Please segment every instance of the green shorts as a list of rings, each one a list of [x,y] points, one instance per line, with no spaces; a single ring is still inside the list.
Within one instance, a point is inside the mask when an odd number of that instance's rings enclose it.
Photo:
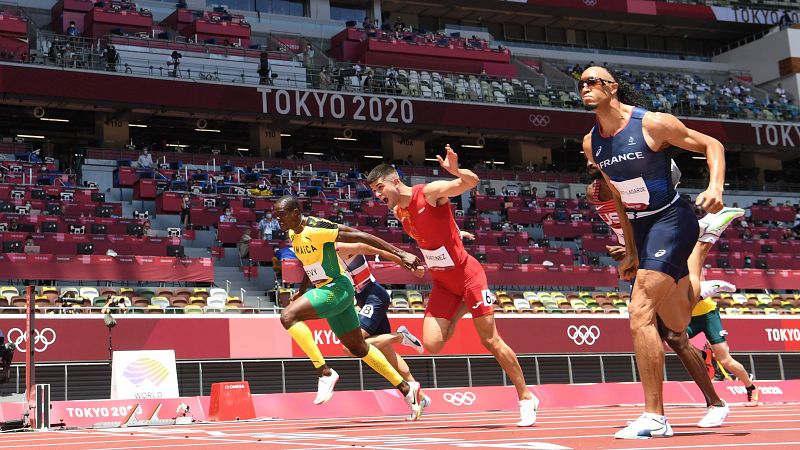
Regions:
[[[332,331],[339,337],[344,334],[360,327],[358,316],[354,304],[354,287],[348,278],[342,276],[336,278],[326,285],[308,291],[303,295],[308,299],[319,317],[327,320]]]
[[[718,308],[705,314],[692,317],[687,329],[688,336],[691,338],[703,331],[710,344],[718,344],[726,341],[725,337],[727,334],[722,325]]]

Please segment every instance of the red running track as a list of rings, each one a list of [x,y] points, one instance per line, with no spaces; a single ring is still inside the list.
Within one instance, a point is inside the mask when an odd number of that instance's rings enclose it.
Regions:
[[[159,449],[163,448],[266,449],[416,449],[479,448],[502,449],[662,449],[800,448],[800,404],[769,404],[751,408],[733,405],[731,414],[722,428],[702,429],[695,425],[705,411],[699,407],[667,407],[667,414],[675,433],[673,438],[625,441],[612,439],[612,434],[641,412],[641,406],[541,409],[537,425],[529,428],[515,428],[516,414],[508,412],[446,414],[427,415],[417,422],[405,422],[402,417],[376,417],[212,423],[198,423],[180,426],[154,426],[99,430],[90,429],[42,432],[10,433],[0,435],[0,449]]]

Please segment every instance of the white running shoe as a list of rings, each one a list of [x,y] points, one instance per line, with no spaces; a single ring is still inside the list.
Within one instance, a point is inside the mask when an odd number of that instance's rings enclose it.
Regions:
[[[537,412],[539,405],[539,400],[535,395],[530,399],[524,399],[519,401],[520,419],[515,425],[519,427],[525,427],[535,425],[537,418]]]
[[[331,369],[331,375],[327,376],[319,377],[317,395],[314,401],[317,405],[325,403],[333,396],[335,384],[338,382],[339,376],[335,370]]]
[[[719,212],[712,214],[708,214],[699,220],[700,231],[698,241],[715,244],[729,224],[734,220],[745,215],[745,209],[726,207]]]
[[[432,400],[427,395],[423,393],[422,401],[421,402],[421,406],[423,411],[432,404]]]
[[[411,421],[417,421],[421,417],[423,409],[422,403],[425,395],[423,394],[419,383],[414,381],[415,382],[408,382],[409,388],[409,392],[405,397],[406,403],[411,407],[411,411],[410,415],[406,417],[406,420]]]
[[[401,325],[396,332],[402,336],[402,345],[408,346],[414,348],[417,352],[421,354],[424,350],[422,342],[408,330],[405,326]]]
[[[704,417],[698,422],[697,426],[701,428],[709,428],[721,426],[730,412],[728,405],[723,400],[723,406],[709,406]]]
[[[723,292],[732,293],[736,291],[736,286],[732,284],[725,281],[719,280],[709,280],[700,282],[700,296],[704,299],[712,296],[718,293]]]
[[[668,423],[665,417],[659,418],[654,414],[645,413],[623,429],[615,433],[614,437],[618,439],[646,439],[652,437],[671,437],[674,433],[671,427]]]

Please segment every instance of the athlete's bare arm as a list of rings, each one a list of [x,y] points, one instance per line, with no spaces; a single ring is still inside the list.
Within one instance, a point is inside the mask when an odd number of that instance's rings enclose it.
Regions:
[[[629,281],[634,277],[638,268],[638,251],[634,240],[634,236],[631,223],[625,211],[619,192],[613,185],[605,173],[601,172],[612,196],[615,206],[623,231],[623,235],[625,238],[626,249],[624,257],[620,261],[618,268],[619,274],[624,280]],[[584,136],[583,145],[583,150],[588,161],[595,163],[591,146],[591,133]]]
[[[709,213],[718,212],[724,206],[722,196],[724,186],[725,166],[724,147],[721,142],[714,138],[687,127],[673,115],[665,113],[649,113],[644,116],[642,124],[646,140],[649,135],[653,142],[652,149],[661,150],[672,145],[693,152],[705,155],[709,171],[709,184],[707,190],[698,195],[696,203]]]
[[[448,144],[445,148],[447,153],[444,159],[437,155],[437,160],[442,168],[457,178],[453,180],[437,180],[427,184],[423,189],[423,193],[428,203],[434,206],[439,206],[449,202],[449,198],[460,195],[476,187],[479,182],[478,176],[470,170],[459,168],[458,157],[457,155]]]
[[[401,265],[407,269],[413,271],[418,267],[422,266],[422,264],[417,256],[400,249],[378,237],[355,229],[344,225],[339,225],[339,230],[337,242],[354,243],[363,243],[375,248],[379,249],[396,256],[401,260]]]
[[[393,262],[401,266],[404,266],[402,259],[396,255],[369,245],[364,243],[356,243],[336,242],[335,244],[336,252],[348,259],[354,255],[377,255],[382,258]],[[414,270],[414,274],[420,278],[424,275],[424,266],[419,266]]]

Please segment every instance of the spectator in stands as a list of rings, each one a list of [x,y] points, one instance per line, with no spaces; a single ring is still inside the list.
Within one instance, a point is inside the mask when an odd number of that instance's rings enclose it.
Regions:
[[[152,155],[150,155],[148,150],[145,146],[142,151],[138,158],[136,163],[138,168],[143,169],[149,169],[153,167],[153,162]]]
[[[32,236],[28,236],[25,243],[24,252],[30,254],[30,253],[37,254],[40,252],[40,249],[36,244]]]
[[[75,291],[68,291],[54,301],[61,304],[61,310],[57,312],[63,314],[78,314],[82,312],[83,300],[84,299],[76,297]]]
[[[488,81],[489,79],[489,77],[485,69],[482,69],[480,73],[479,79],[482,81]]]
[[[359,85],[361,84],[362,76],[362,66],[360,65],[360,61],[356,61],[356,62],[352,67],[354,74],[358,79]]]
[[[784,12],[779,21],[779,26],[780,30],[782,30],[789,27],[793,24],[793,21],[790,14],[788,10],[784,10]]]
[[[15,232],[21,231],[20,226],[20,225],[17,218],[12,218],[9,223],[8,231]]]
[[[332,85],[332,81],[329,73],[328,72],[327,67],[323,66],[320,70],[319,75],[319,89],[326,90],[331,89]]]
[[[190,218],[191,202],[189,194],[185,193],[182,198],[181,203],[181,208],[180,219],[182,224],[184,228],[189,228],[190,224]]]
[[[365,73],[365,75],[362,86],[364,92],[368,93],[372,93],[373,91],[374,73],[372,69],[368,68]]]
[[[116,296],[110,295],[106,303],[101,310],[101,314],[124,314],[128,312],[128,310],[126,302],[126,298],[122,296]]]
[[[243,233],[237,245],[238,250],[240,259],[247,259],[249,256],[249,243],[251,239],[252,241],[251,233],[250,229],[246,229]]]
[[[74,21],[71,21],[67,29],[66,30],[66,35],[71,37],[75,37],[79,36],[79,32]]]
[[[268,53],[265,51],[261,53],[259,67],[257,71],[259,78],[259,85],[272,85],[272,72],[269,63],[268,57]]]
[[[775,93],[778,98],[785,98],[786,96],[786,92],[781,83],[778,83],[776,88],[775,89]]]
[[[143,224],[143,232],[142,236],[145,237],[153,237],[157,236],[157,231],[152,229],[152,226],[150,220],[146,220]]]
[[[303,59],[304,65],[307,69],[311,69],[313,65],[313,60],[315,55],[315,51],[311,43],[307,43],[303,55]]]
[[[263,218],[259,221],[258,225],[258,229],[260,233],[262,239],[268,240],[272,238],[273,231],[281,229],[280,228],[279,222],[273,217],[272,212],[266,212]]]
[[[795,220],[793,224],[792,230],[796,233],[800,233],[800,208],[797,208],[796,211]]]
[[[386,72],[385,78],[386,80],[386,85],[387,89],[393,92],[398,88],[398,72],[394,67],[390,67]]]
[[[402,17],[398,16],[395,21],[394,28],[395,33],[400,33],[404,31],[407,25],[403,22]]]
[[[174,50],[171,54],[169,59],[166,64],[168,68],[172,65],[172,69],[169,73],[169,77],[178,77],[180,73],[179,67],[180,63],[180,59],[182,58],[182,54]]]
[[[106,61],[106,71],[117,71],[116,67],[119,60],[119,56],[116,50],[114,45],[109,45],[104,52],[104,56]]]
[[[219,217],[219,222],[222,223],[236,223],[237,220],[236,217],[232,215],[232,212],[230,207],[226,207],[224,210],[223,214]]]

